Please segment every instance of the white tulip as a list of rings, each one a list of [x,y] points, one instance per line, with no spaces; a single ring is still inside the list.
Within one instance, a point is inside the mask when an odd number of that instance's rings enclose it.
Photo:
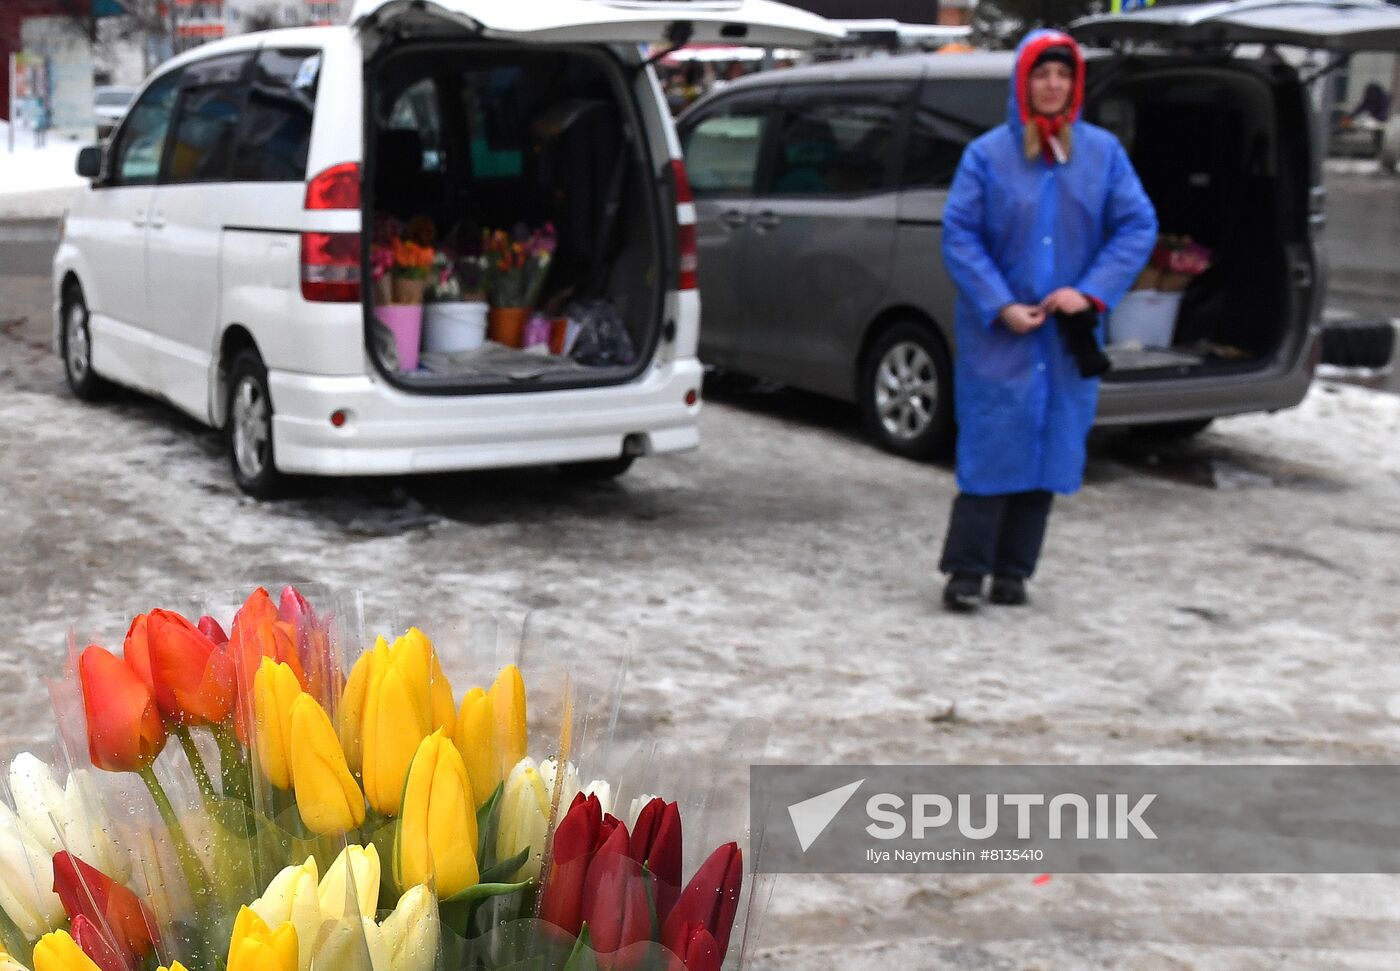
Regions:
[[[391,953],[380,928],[371,917],[359,917],[352,915],[325,924],[317,938],[312,966],[313,971],[392,971]]]
[[[252,910],[271,927],[278,927],[287,922],[293,923],[298,935],[300,971],[309,971],[312,963],[313,949],[323,921],[318,885],[318,871],[314,857],[309,857],[303,865],[286,867],[272,880],[264,894],[252,904]]]
[[[381,926],[382,938],[390,953],[390,971],[433,971],[436,965],[440,938],[440,920],[436,898],[426,886],[421,884],[412,888],[403,895],[394,911],[386,918]]]
[[[610,784],[604,780],[594,780],[580,790],[578,770],[572,762],[567,762],[563,773],[562,788],[558,801],[558,820],[562,818],[571,805],[575,796],[581,791],[586,796],[591,794],[597,797],[605,814],[612,812],[613,800]],[[558,773],[556,760],[548,757],[539,764],[539,772],[551,800],[553,801]]]
[[[10,765],[9,779],[18,817],[33,838],[48,851],[50,857],[61,851],[67,851],[120,883],[124,883],[131,877],[129,856],[114,842],[112,825],[104,810],[90,772],[86,770],[74,770],[69,775],[66,786],[59,786],[50,767],[27,751],[17,756]]]
[[[28,940],[34,940],[60,925],[66,918],[60,899],[52,890],[53,882],[52,857],[41,844],[32,837],[12,809],[0,802],[0,906]]]
[[[376,913],[381,881],[381,864],[375,845],[362,846],[352,845],[345,848],[328,869],[319,886],[319,898],[323,919],[336,921],[350,913],[353,907],[358,907],[358,915],[372,918]],[[348,897],[351,872],[353,876],[354,902]]]

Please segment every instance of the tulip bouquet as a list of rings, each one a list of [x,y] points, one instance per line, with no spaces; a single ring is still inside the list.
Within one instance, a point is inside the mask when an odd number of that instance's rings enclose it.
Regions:
[[[623,790],[600,778],[584,784],[573,749],[592,732],[566,670],[547,713],[559,727],[548,758],[532,759],[524,677],[516,662],[501,666],[491,683],[455,696],[432,640],[418,628],[375,643],[347,665],[342,647],[352,639],[344,612],[318,611],[290,586],[276,602],[260,587],[234,611],[228,629],[210,613],[193,622],[174,610],[153,609],[130,622],[119,655],[95,643],[73,653],[70,677],[53,684],[62,774],[32,753],[19,753],[8,766],[8,801],[0,801],[0,971],[360,971],[586,971],[719,971],[745,902],[743,853],[738,841],[722,842],[687,875],[680,802],[641,793],[636,760],[624,775],[639,793],[615,816]]]

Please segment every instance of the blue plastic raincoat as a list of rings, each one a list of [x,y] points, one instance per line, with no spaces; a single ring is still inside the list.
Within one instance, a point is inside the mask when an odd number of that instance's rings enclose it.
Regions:
[[[956,312],[955,411],[958,423],[957,476],[960,490],[975,495],[997,495],[1041,489],[1068,494],[1081,487],[1087,435],[1095,417],[1099,381],[1082,377],[1064,345],[1053,315],[1031,333],[1019,336],[997,321],[1000,310],[1011,302],[1037,305],[1052,291],[1069,285],[1111,309],[1123,296],[1146,263],[1157,238],[1156,214],[1122,146],[1110,132],[1077,119],[1083,92],[1083,62],[1071,37],[1044,29],[1028,35],[1020,45],[1011,86],[1009,121],[968,145],[953,182],[944,212],[943,259],[958,292]],[[1030,115],[1022,109],[1026,81],[1036,56],[1048,46],[1070,46],[1080,67],[1070,109],[1070,147],[1064,164],[1026,155],[1023,127]]]

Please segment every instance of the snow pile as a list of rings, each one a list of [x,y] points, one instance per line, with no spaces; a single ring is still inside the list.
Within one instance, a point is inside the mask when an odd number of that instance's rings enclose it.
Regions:
[[[14,132],[14,152],[9,151],[9,123],[0,122],[0,218],[56,218],[64,212],[86,180],[75,173],[76,156],[84,143],[50,134],[44,148],[35,148],[33,133],[21,127]]]

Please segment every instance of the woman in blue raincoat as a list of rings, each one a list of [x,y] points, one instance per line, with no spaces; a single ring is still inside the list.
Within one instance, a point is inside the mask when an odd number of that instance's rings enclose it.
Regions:
[[[1097,353],[1097,316],[1118,302],[1144,266],[1158,236],[1156,214],[1122,146],[1111,133],[1078,119],[1084,93],[1084,60],[1074,39],[1058,31],[1038,30],[1025,37],[1018,50],[1011,86],[1009,121],[969,144],[961,160],[944,212],[943,260],[958,290],[956,314],[955,411],[958,424],[957,477],[960,493],[954,501],[940,569],[950,575],[943,602],[952,610],[972,610],[979,604],[985,576],[992,575],[991,601],[1005,604],[1025,603],[1025,581],[1036,568],[1054,493],[1071,494],[1080,487],[1098,394],[1098,378],[1085,376],[1072,349]],[[1077,323],[1080,341],[1066,344]]]

